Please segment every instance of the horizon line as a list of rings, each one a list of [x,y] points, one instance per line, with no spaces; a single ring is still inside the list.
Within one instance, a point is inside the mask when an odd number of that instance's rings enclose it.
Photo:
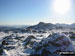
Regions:
[[[20,26],[24,25],[29,26],[27,25],[31,26],[29,25],[35,25],[40,23],[41,22],[34,24],[0,24],[0,26]],[[70,25],[75,23],[50,23],[52,24],[65,24]],[[42,22],[44,23],[48,23],[50,22]]]

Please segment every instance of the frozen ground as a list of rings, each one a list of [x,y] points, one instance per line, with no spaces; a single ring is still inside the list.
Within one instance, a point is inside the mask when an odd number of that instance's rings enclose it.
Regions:
[[[46,33],[10,33],[12,32],[8,33],[0,32],[0,45],[2,43],[3,39],[6,40],[7,43],[10,43],[6,45],[7,44],[3,44],[3,52],[2,56],[5,56],[3,55],[8,56],[22,56],[33,55],[38,54],[42,56],[43,54],[45,51],[48,52],[49,53],[45,53],[50,55],[49,56],[53,54],[57,55],[56,52],[61,51],[75,51],[75,39],[71,39],[69,35],[71,34],[65,34],[61,32],[73,32],[71,31],[75,32],[72,30],[73,31],[69,30],[65,31],[66,30],[61,31],[63,30],[51,30],[53,31],[49,31]],[[5,37],[8,36],[10,37]],[[44,51],[42,50],[46,50]]]

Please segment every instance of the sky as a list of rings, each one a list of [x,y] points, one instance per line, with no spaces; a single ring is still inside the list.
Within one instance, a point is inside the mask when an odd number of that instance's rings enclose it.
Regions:
[[[39,23],[40,22],[55,23],[53,24],[57,23],[61,23],[70,24],[75,23],[75,0],[65,0],[67,1],[63,0],[65,1],[61,0],[62,1],[56,0],[0,0],[0,25],[33,25]]]

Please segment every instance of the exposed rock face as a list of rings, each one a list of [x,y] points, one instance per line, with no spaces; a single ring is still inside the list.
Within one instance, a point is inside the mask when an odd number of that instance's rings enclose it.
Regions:
[[[75,39],[75,34],[71,34],[70,37],[71,39]]]
[[[0,55],[4,54],[3,53],[3,45],[0,44]]]
[[[28,45],[32,46],[33,45],[35,41],[35,37],[31,35],[32,36],[28,36],[23,42],[25,44],[22,44],[26,47]]]

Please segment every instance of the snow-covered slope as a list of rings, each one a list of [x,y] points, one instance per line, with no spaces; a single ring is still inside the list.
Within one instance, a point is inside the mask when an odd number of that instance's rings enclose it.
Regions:
[[[14,34],[7,36],[4,38],[2,38],[6,41],[2,41],[2,46],[0,46],[2,49],[0,49],[1,50],[3,50],[3,55],[12,56],[29,56],[27,55],[32,56],[37,56],[35,55],[42,56],[51,56],[56,55],[54,56],[59,56],[58,52],[63,51],[75,51],[75,46],[74,42],[75,44],[74,40],[70,39],[69,35],[70,36],[72,35],[68,34],[68,35],[62,33],[58,33],[50,34],[51,33],[43,34],[30,34],[24,33],[26,34],[22,34],[18,33],[20,34],[15,35],[17,34]]]
[[[44,56],[49,56],[53,55],[51,56],[56,55],[56,56],[59,55],[58,52],[63,51],[75,51],[74,47],[70,38],[70,37],[67,36],[63,34],[53,34],[52,36],[42,40],[35,48],[33,46],[33,49],[36,49],[32,52],[32,56],[33,54],[34,56],[37,55],[41,56],[39,55]]]

